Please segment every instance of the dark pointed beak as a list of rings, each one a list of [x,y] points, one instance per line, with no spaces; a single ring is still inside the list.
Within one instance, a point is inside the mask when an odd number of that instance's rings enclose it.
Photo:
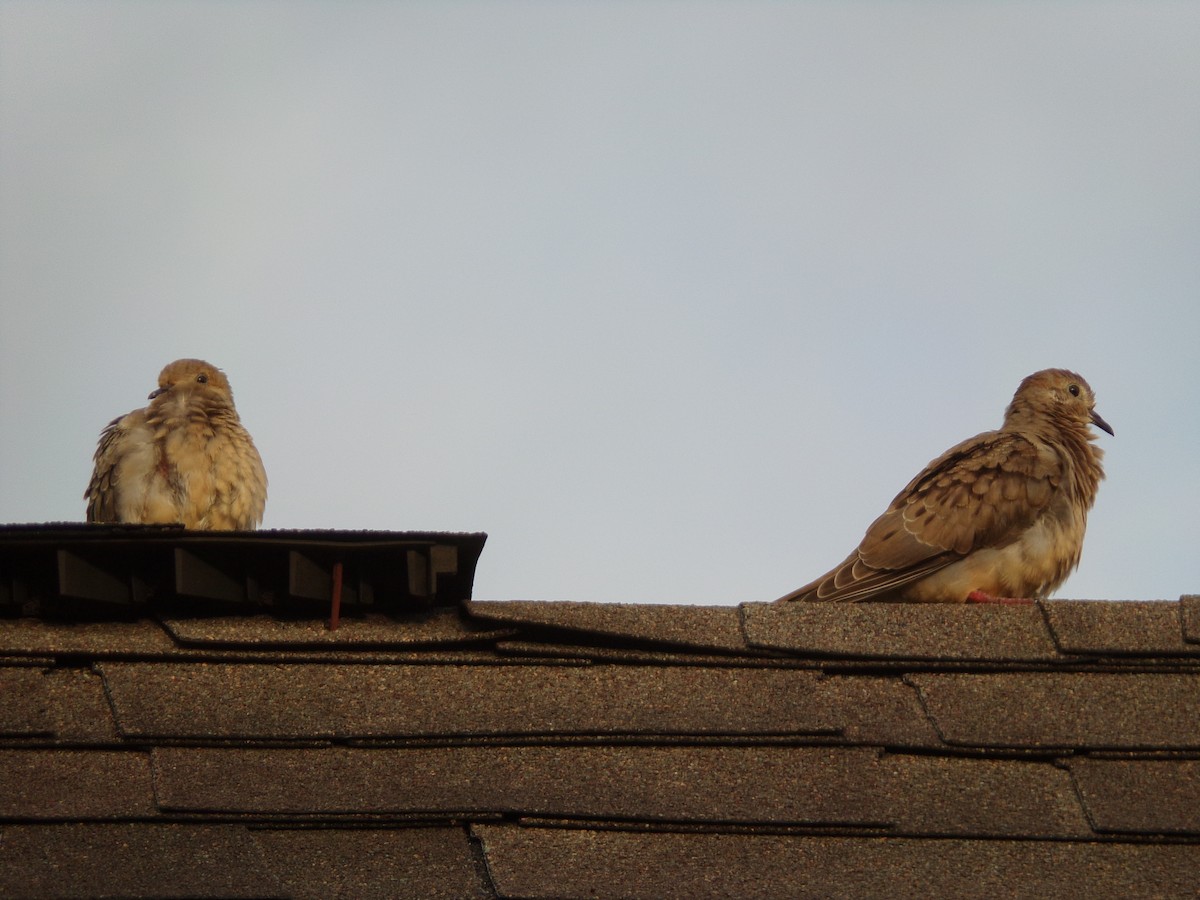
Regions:
[[[1091,422],[1098,427],[1113,436],[1115,436],[1115,433],[1112,427],[1096,412],[1093,409],[1090,414]]]
[[[152,400],[166,391],[168,389],[160,387],[151,392],[148,396],[148,399]]]

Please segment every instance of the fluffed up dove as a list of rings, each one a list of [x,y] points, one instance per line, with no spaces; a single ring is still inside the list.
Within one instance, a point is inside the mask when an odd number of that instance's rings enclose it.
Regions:
[[[180,524],[196,530],[252,530],[261,522],[267,496],[267,478],[259,453],[237,414],[228,380],[222,370],[198,359],[180,359],[167,365],[158,376],[158,388],[149,394],[150,405],[113,420],[102,432],[95,455],[95,469],[85,493],[87,522]]]
[[[776,601],[1025,602],[1045,597],[1063,582],[1080,560],[1088,513],[1104,475],[1091,424],[1113,435],[1113,430],[1094,409],[1094,393],[1082,376],[1062,369],[1046,369],[1024,378],[1006,411],[1002,427],[962,441],[928,464],[897,496],[885,512],[871,524],[858,548],[835,569]]]

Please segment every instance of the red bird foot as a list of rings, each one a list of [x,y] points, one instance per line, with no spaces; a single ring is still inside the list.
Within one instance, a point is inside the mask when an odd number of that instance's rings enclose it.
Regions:
[[[966,603],[985,603],[1011,605],[1032,605],[1035,601],[1030,598],[1000,597],[995,597],[979,590],[976,590],[967,595]]]

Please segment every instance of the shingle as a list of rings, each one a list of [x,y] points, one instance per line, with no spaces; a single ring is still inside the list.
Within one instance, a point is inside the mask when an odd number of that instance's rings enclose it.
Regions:
[[[886,793],[896,832],[904,834],[1003,836],[1045,838],[1091,838],[1093,834],[1068,773],[1048,762],[900,754],[884,756],[880,761],[879,790]]]
[[[732,607],[538,601],[470,601],[466,606],[471,615],[484,620],[560,629],[612,639],[744,652],[748,650],[742,631],[738,611]]]
[[[112,700],[121,734],[132,737],[213,738],[321,738],[473,735],[638,734],[645,736],[679,734],[807,734],[835,732],[831,711],[814,697],[817,673],[762,669],[707,669],[694,667],[562,666],[426,666],[206,664],[105,662],[98,665]]]
[[[527,828],[496,825],[473,828],[482,840],[489,870],[501,897],[544,898],[608,898],[668,900],[717,897],[792,898],[914,898],[1008,898],[1053,897],[1067,900],[1101,898],[1166,898],[1195,896],[1200,887],[1200,845],[1165,845],[997,840],[983,841],[799,836],[625,832]]]
[[[1181,614],[1184,635],[1184,639],[1190,644],[1200,643],[1200,595],[1183,595],[1180,600]]]
[[[392,649],[332,646],[321,648],[291,648],[277,647],[224,649],[216,645],[182,647],[168,659],[173,662],[204,664],[274,663],[298,665],[336,665],[340,664],[369,665],[464,665],[531,662],[533,660],[499,656],[493,647],[475,649],[464,645],[443,649],[438,647],[407,649]]]
[[[1200,834],[1200,759],[1099,759],[1078,757],[1070,760],[1068,764],[1090,816],[1098,831],[1153,834],[1174,833]]]
[[[1004,661],[1055,660],[1059,656],[1037,605],[1017,606],[871,603],[803,603],[769,604],[746,603],[741,608],[749,645],[811,655],[880,659]]]
[[[263,849],[269,871],[273,873],[289,897],[299,900],[371,900],[375,898],[426,900],[466,900],[493,897],[476,870],[465,828],[428,827],[424,828],[353,828],[257,829],[252,833]]]
[[[885,825],[894,814],[890,793],[882,787],[877,754],[871,749],[827,747],[693,746],[564,746],[264,750],[160,748],[155,751],[156,782],[164,809],[268,814],[325,813],[433,813],[445,815],[489,812],[595,820],[806,824]]]
[[[1181,654],[1200,655],[1200,645],[1189,645],[1184,641],[1179,602],[1127,602],[1117,603],[1094,601],[1047,601],[1043,603],[1056,643],[1066,653],[1102,655],[1119,654],[1167,656]]]
[[[52,726],[55,743],[88,744],[114,744],[119,741],[111,708],[105,695],[103,683],[99,675],[89,669],[64,667],[51,669],[45,673],[44,684],[48,718]]]
[[[847,740],[854,743],[896,748],[901,747],[944,748],[944,744],[921,704],[916,689],[899,677],[845,676],[828,676],[819,681],[820,693],[837,713],[837,721]]]
[[[244,827],[225,825],[147,824],[73,824],[4,826],[0,838],[0,897],[36,900],[47,897],[64,898],[120,897],[127,898],[273,898],[287,896],[265,867],[265,860],[258,844]]]
[[[749,652],[737,655],[682,649],[653,649],[651,645],[637,647],[596,644],[574,644],[532,640],[520,641],[502,640],[495,645],[498,653],[532,659],[569,660],[577,662],[606,662],[648,665],[668,665],[813,668],[810,662],[783,657],[765,652]]]
[[[6,621],[0,631],[0,656],[10,654],[26,665],[42,657],[100,659],[110,658],[260,660],[266,655],[298,661],[403,661],[415,652],[431,662],[495,661],[495,653],[490,649],[471,649],[472,641],[489,641],[509,632],[492,630],[469,639],[467,624],[455,639],[448,624],[429,627],[424,633],[432,638],[435,629],[442,629],[447,640],[425,645],[409,642],[414,632],[406,630],[403,619],[385,625],[382,617],[372,617],[366,631],[358,629],[359,620],[344,618],[337,632],[327,632],[324,619],[282,620],[258,616],[241,620],[247,623],[243,631],[235,617],[212,619],[211,631],[204,619],[169,619],[164,625],[150,618],[134,621],[72,623],[26,618]],[[187,642],[177,642],[167,629],[174,627]],[[302,643],[288,644],[289,639],[307,635]],[[444,613],[450,619],[458,613]]]
[[[164,811],[262,815],[432,815],[447,817],[485,813],[591,821],[894,828],[905,834],[1077,837],[1092,836],[1068,773],[1046,762],[878,754],[874,749],[827,746],[610,746],[566,745],[362,749],[332,748],[281,750],[165,747],[154,750],[155,780]]]
[[[1136,674],[1033,672],[992,674],[913,674],[906,678],[920,690],[924,704],[947,743],[981,747],[1157,749],[1200,748],[1200,674]]]
[[[49,621],[31,618],[7,620],[0,630],[0,654],[62,655],[67,654],[85,654],[91,657],[134,654],[143,655],[167,653],[174,650],[174,644],[158,623],[148,619],[135,621],[83,622]]]
[[[328,647],[335,648],[360,647],[371,648],[428,645],[443,646],[492,640],[515,633],[514,629],[488,628],[465,619],[457,610],[436,609],[422,614],[413,614],[399,619],[376,614],[358,618],[341,618],[338,629],[330,631],[324,619],[280,619],[264,615],[165,619],[162,624],[176,640],[186,645],[237,647]]]
[[[0,714],[0,735],[50,735],[53,730],[53,724],[48,714],[45,681],[42,669],[22,666],[0,667]]]
[[[121,752],[62,750],[0,750],[0,818],[44,819],[57,820],[143,817],[156,814],[148,754],[143,752]]]

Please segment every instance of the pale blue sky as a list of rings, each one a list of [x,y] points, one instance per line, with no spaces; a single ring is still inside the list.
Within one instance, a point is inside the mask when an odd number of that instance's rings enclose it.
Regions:
[[[1192,3],[374,2],[0,2],[0,522],[79,520],[97,434],[110,419],[144,403],[163,364],[196,355],[225,368],[271,477],[265,527],[487,530],[476,596],[709,603],[773,599],[838,563],[911,475],[957,440],[995,426],[1021,377],[1045,366],[1073,367],[1089,380],[1117,437],[1101,436],[1109,472],[1092,515],[1081,567],[1059,596],[1168,599],[1200,590],[1200,404],[1200,5]]]

